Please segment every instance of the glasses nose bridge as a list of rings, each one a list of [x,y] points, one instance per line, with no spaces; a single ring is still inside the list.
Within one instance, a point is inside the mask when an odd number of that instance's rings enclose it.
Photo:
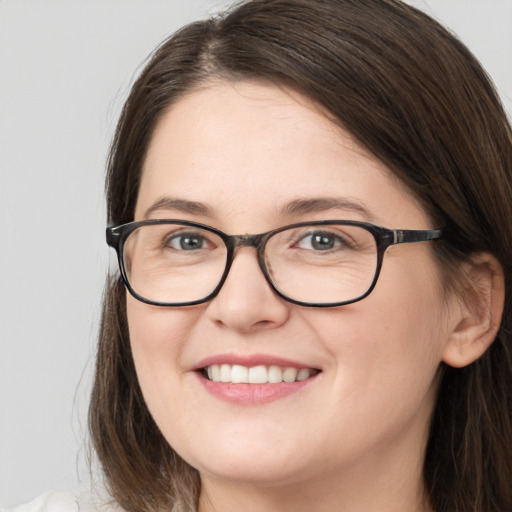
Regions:
[[[253,247],[259,252],[261,248],[264,244],[264,235],[262,234],[250,235],[252,234],[247,234],[243,235],[235,235],[230,237],[233,244],[233,248],[235,251],[240,247],[244,246]]]
[[[266,238],[266,234],[256,234],[254,235],[248,234],[242,235],[235,235],[228,237],[229,239],[228,245],[231,245],[230,256],[228,254],[227,271],[228,273],[235,258],[237,251],[240,247],[253,247],[256,251],[256,255],[259,266],[264,275],[268,280],[267,271],[263,259],[263,255],[262,253],[265,246]]]

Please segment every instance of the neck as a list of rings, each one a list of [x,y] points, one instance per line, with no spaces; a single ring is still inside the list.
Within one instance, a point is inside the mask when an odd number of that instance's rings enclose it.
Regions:
[[[289,482],[246,483],[215,478],[203,477],[199,506],[199,512],[237,512],[241,510],[245,512],[296,512],[331,512],[335,510],[341,512],[410,512],[432,512],[424,491],[421,463],[409,468],[404,468],[400,461],[396,461],[395,467],[388,466],[384,468],[362,462],[346,471],[327,471],[313,480]]]

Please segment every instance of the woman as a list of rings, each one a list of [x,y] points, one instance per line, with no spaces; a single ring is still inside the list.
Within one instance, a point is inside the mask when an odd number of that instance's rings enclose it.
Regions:
[[[107,185],[110,244],[118,250],[122,277],[114,276],[107,285],[90,418],[93,439],[112,497],[126,510],[275,511],[503,511],[512,509],[510,305],[512,135],[506,116],[483,70],[465,47],[429,17],[396,0],[257,0],[239,5],[226,15],[185,27],[157,50],[135,84],[121,116],[110,156]]]

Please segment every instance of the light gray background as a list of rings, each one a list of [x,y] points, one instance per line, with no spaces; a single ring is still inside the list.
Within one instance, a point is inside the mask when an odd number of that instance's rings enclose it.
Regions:
[[[7,506],[26,501],[49,489],[76,490],[87,483],[85,421],[103,281],[110,255],[104,242],[103,174],[105,155],[120,109],[136,70],[147,55],[164,37],[183,24],[225,6],[228,0],[0,0],[0,504]],[[411,0],[449,26],[468,44],[494,78],[509,112],[512,112],[512,0]]]

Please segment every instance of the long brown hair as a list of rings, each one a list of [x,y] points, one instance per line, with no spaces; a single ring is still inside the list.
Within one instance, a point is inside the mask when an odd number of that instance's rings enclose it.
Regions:
[[[116,224],[132,221],[146,149],[156,124],[171,102],[216,78],[228,80],[256,79],[291,88],[309,97],[335,122],[347,129],[410,188],[437,224],[446,228],[446,240],[437,246],[439,259],[448,276],[457,276],[456,267],[476,250],[494,253],[504,268],[507,294],[502,325],[492,346],[479,360],[465,368],[444,367],[425,458],[424,478],[430,504],[436,512],[488,512],[512,510],[512,323],[512,133],[507,117],[488,77],[464,45],[427,15],[397,0],[255,0],[238,5],[226,14],[186,26],[157,48],[132,89],[121,116],[108,161],[107,192],[109,223]],[[137,381],[130,348],[125,305],[125,290],[117,275],[107,281],[90,415],[91,436],[112,496],[128,511],[156,510],[164,506],[176,511],[195,511],[200,487],[198,472],[182,460],[166,442],[148,412]]]

